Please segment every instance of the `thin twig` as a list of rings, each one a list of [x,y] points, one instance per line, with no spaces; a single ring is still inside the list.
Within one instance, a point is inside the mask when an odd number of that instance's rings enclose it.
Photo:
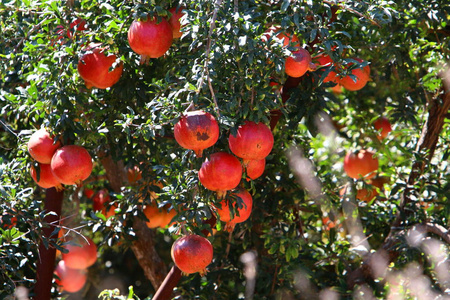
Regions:
[[[219,115],[219,109],[218,105],[213,88],[212,87],[211,81],[210,79],[208,65],[210,56],[212,41],[212,36],[213,32],[216,27],[215,22],[217,18],[217,14],[220,6],[222,2],[222,0],[216,0],[214,7],[214,9],[210,27],[209,30],[207,42],[206,52],[206,56],[203,69],[203,75],[202,75],[199,83],[197,89],[197,94],[200,93],[202,87],[204,82],[205,75],[206,75],[208,83],[209,88],[212,95],[215,106],[215,110]]]
[[[379,26],[377,27],[381,28],[381,25],[379,24],[374,20],[366,16],[354,9],[347,6],[345,6],[345,0],[343,3],[339,3],[338,5],[341,9],[346,10],[350,12],[368,20],[374,25]],[[324,0],[323,2],[332,6],[337,4],[330,1]]]

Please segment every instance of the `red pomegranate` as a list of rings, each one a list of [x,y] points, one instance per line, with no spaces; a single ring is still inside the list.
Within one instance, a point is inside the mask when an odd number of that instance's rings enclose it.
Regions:
[[[292,42],[294,47],[298,47],[300,46],[298,37],[296,35],[283,32],[281,32],[281,27],[278,25],[274,25],[276,26],[272,26],[265,31],[261,38],[262,41],[265,42],[269,41],[275,34],[278,39],[282,40],[283,44],[283,48],[289,46]]]
[[[179,38],[182,36],[182,32],[180,31],[181,27],[180,20],[184,15],[184,13],[182,12],[185,7],[174,7],[168,10],[172,14],[170,18],[169,19],[169,23],[171,26],[173,34],[173,38]]]
[[[53,174],[51,170],[50,164],[39,164],[39,180],[37,179],[38,175],[36,170],[34,166],[31,166],[30,171],[31,176],[36,183],[41,187],[44,188],[49,188],[56,187],[57,190],[62,190],[62,188],[61,184],[58,180]]]
[[[367,150],[360,150],[356,152],[350,152],[345,156],[344,163],[344,170],[349,177],[356,179],[358,179],[362,177],[367,179],[371,178],[375,176],[379,166],[378,160],[375,156],[375,153]]]
[[[246,168],[246,170],[247,180],[251,179],[254,180],[260,177],[264,172],[266,163],[266,159],[264,158],[265,159],[255,160],[250,160],[247,165]]]
[[[228,223],[227,225],[229,228],[233,228],[235,224],[244,222],[248,219],[251,213],[252,209],[252,204],[253,202],[252,197],[248,191],[244,189],[240,189],[231,195],[238,197],[243,201],[242,207],[237,207],[236,201],[231,205],[234,211],[232,216],[230,209],[229,201],[225,199],[220,202],[221,208],[215,206],[215,209],[221,221]]]
[[[69,252],[65,253],[62,253],[62,257],[65,262],[66,266],[73,269],[85,269],[91,266],[96,262],[97,258],[97,246],[90,238],[86,237],[86,239],[82,238],[77,239],[76,241],[79,245],[72,244],[68,244],[63,247]]]
[[[166,205],[163,209],[163,218],[159,226],[162,228],[164,228],[170,226],[176,222],[171,221],[173,220],[173,219],[177,214],[176,210],[172,208],[172,209],[169,208],[171,207]],[[169,210],[166,209],[171,209]]]
[[[146,205],[143,211],[144,215],[147,217],[148,221],[146,221],[147,226],[150,228],[155,228],[160,227],[160,225],[164,222],[165,218],[165,217],[164,213],[160,210],[156,204],[157,203],[151,203],[150,205]]]
[[[141,62],[144,62],[150,58],[158,58],[165,54],[172,44],[173,38],[172,28],[169,23],[163,17],[158,24],[157,17],[151,18],[145,21],[139,21],[135,20],[131,25],[128,32],[128,39],[130,46],[134,52],[141,55]]]
[[[347,76],[340,79],[338,83],[344,87],[346,89],[352,91],[356,91],[362,89],[367,83],[370,79],[370,69],[369,65],[368,65],[363,68],[357,68],[352,70],[351,73],[352,75],[357,76],[355,80],[351,77],[348,74]],[[355,60],[361,62],[365,62],[359,58],[355,58]],[[354,63],[350,63],[348,66],[350,67]]]
[[[77,292],[82,289],[85,284],[87,280],[86,270],[82,269],[75,269],[67,267],[67,266],[64,260],[61,260],[58,264],[55,270],[55,273],[59,279],[54,280],[57,284],[63,288],[63,290],[69,293],[73,293]]]
[[[389,120],[385,117],[381,117],[375,121],[373,125],[374,125],[374,128],[378,131],[377,138],[380,140],[382,140],[388,136],[388,135],[392,130],[391,124],[390,124]]]
[[[94,87],[96,88],[103,89],[109,88],[119,81],[123,71],[123,64],[121,61],[113,70],[109,70],[117,60],[117,56],[113,54],[106,56],[103,49],[95,48],[92,52],[87,54],[83,55],[78,63],[78,71],[81,77],[85,82],[86,87],[90,89]]]
[[[193,150],[198,157],[202,157],[202,150],[210,147],[216,143],[219,137],[219,127],[217,122],[213,116],[209,113],[201,111],[192,111],[184,114],[175,126],[174,129],[174,135],[177,142],[184,148]]]
[[[323,67],[330,67],[333,63],[333,59],[332,61],[331,57],[326,54],[322,54],[314,58],[315,62],[316,60],[318,64]],[[332,71],[330,71],[323,81],[324,83],[328,82],[332,82],[337,83],[338,81],[337,75],[336,72]]]
[[[205,188],[217,192],[218,199],[223,199],[227,191],[236,188],[240,182],[242,175],[242,166],[238,159],[234,156],[225,152],[218,152],[210,155],[203,163],[199,171],[199,179]]]
[[[111,199],[109,195],[109,193],[107,189],[102,189],[95,193],[95,194],[92,199],[93,203],[93,210],[96,211],[101,211],[104,216],[108,219],[110,217],[115,215],[115,209],[119,206],[116,204],[111,205],[113,206],[109,206]]]
[[[297,78],[302,76],[309,70],[314,70],[315,66],[312,62],[312,58],[308,51],[299,47],[297,51],[292,52],[292,56],[286,58],[285,63],[285,70],[286,74],[292,77]]]
[[[58,149],[53,156],[51,163],[51,168],[54,175],[62,184],[70,185],[79,184],[90,176],[93,166],[92,159],[89,153],[84,147],[75,145],[67,145]]]
[[[83,192],[84,195],[89,199],[93,197],[95,193],[94,190],[93,190],[89,188],[85,188]]]
[[[29,154],[38,162],[44,164],[49,164],[55,152],[61,145],[59,141],[54,142],[54,139],[50,135],[45,129],[40,129],[32,134],[29,140],[27,145]]]
[[[173,244],[171,250],[171,255],[172,259],[176,265],[183,273],[190,274],[198,272],[203,276],[206,272],[206,267],[211,263],[213,256],[213,248],[210,242],[206,238],[196,235],[186,235],[176,240]]]
[[[245,167],[250,160],[259,160],[264,158],[271,152],[274,142],[273,134],[268,126],[263,123],[257,123],[250,121],[246,121],[243,125],[239,126],[236,136],[230,135],[228,140],[230,150],[237,156],[243,159],[244,165]]]

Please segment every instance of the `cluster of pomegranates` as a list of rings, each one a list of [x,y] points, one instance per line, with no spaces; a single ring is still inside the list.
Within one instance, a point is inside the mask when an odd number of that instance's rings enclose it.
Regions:
[[[56,282],[64,291],[71,293],[77,292],[83,288],[87,280],[87,269],[95,263],[97,259],[97,246],[90,238],[84,237],[76,240],[76,244],[68,244],[64,247],[67,252],[62,252],[62,260],[59,261],[54,272],[57,277]]]
[[[183,7],[175,7],[168,10],[171,14],[170,19],[163,18],[151,17],[145,20],[137,20],[133,21],[128,31],[128,41],[132,50],[141,56],[141,64],[147,61],[151,58],[157,58],[163,56],[168,50],[172,44],[173,40],[182,36],[180,19],[183,15]],[[80,76],[85,82],[87,88],[107,89],[119,81],[123,71],[123,64],[115,54],[106,55],[106,49],[97,47],[98,45],[93,44],[88,46],[89,52],[83,55],[80,59],[78,65],[78,71]],[[80,21],[73,26],[78,25],[77,30],[85,30],[86,21],[82,20],[84,22],[79,25]],[[69,36],[70,31],[66,34]]]
[[[309,71],[314,71],[319,67],[338,67],[328,55],[324,54],[320,54],[313,59],[308,51],[301,47],[298,37],[293,34],[288,34],[281,31],[281,26],[272,26],[266,30],[262,37],[263,42],[267,42],[271,38],[275,37],[282,41],[283,47],[291,46],[295,48],[291,55],[285,59],[285,73],[289,76],[296,78],[301,77]],[[338,76],[334,70],[330,71],[323,82],[332,82],[337,83],[333,90],[339,90],[343,87],[348,90],[355,91],[362,89],[370,79],[370,68],[367,64],[364,68],[355,68],[351,70],[349,75],[342,77]],[[352,58],[360,63],[364,63],[364,61],[358,58]],[[350,68],[354,63],[350,63],[342,69]]]
[[[231,153],[221,151],[210,154],[204,161],[198,173],[199,180],[206,189],[216,192],[218,201],[212,204],[211,208],[216,214],[220,220],[226,223],[226,229],[232,229],[238,223],[242,223],[248,219],[252,211],[253,201],[251,194],[245,189],[239,186],[244,170],[249,178],[256,179],[264,172],[266,158],[272,150],[274,139],[271,131],[268,126],[263,123],[256,123],[252,121],[246,121],[238,127],[236,135],[231,134],[228,138],[228,145]],[[203,150],[212,146],[216,143],[219,137],[219,126],[216,120],[210,113],[199,110],[184,113],[173,129],[175,138],[179,145],[186,149],[193,150],[197,157],[203,157]],[[213,251],[211,244],[206,238],[196,235],[188,235],[179,239],[173,244],[171,254],[173,260],[182,272],[189,274],[197,272],[204,273],[207,265],[212,261]],[[241,200],[243,205],[237,206],[237,197]]]
[[[378,189],[382,190],[384,184],[389,181],[384,177],[376,177],[379,166],[378,159],[373,151],[362,149],[355,152],[348,152],[344,159],[344,170],[347,175],[348,176],[354,179],[360,179],[364,180],[369,189],[365,187],[361,189],[357,190],[356,198],[365,202],[369,202],[375,198],[378,194]],[[377,131],[377,137],[380,141],[387,137],[390,131],[392,130],[391,125],[388,119],[384,117],[381,117],[374,122],[374,127]]]
[[[40,129],[31,135],[27,145],[29,153],[38,164],[38,170],[33,165],[30,170],[31,176],[38,185],[44,188],[50,188],[54,187],[58,189],[62,189],[62,184],[69,185],[78,185],[90,176],[93,165],[91,156],[84,147],[76,145],[68,145],[62,146],[60,142],[56,140],[44,129]]]

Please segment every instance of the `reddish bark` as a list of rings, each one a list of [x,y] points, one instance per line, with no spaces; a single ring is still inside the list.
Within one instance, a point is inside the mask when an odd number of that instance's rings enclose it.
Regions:
[[[38,300],[51,300],[51,289],[56,257],[56,249],[50,246],[46,247],[42,240],[39,246],[39,259],[37,263],[37,271],[36,269],[37,279],[34,291],[35,295],[33,299]],[[63,191],[58,191],[54,188],[48,188],[46,194],[44,210],[48,212],[54,212],[54,214],[48,215],[44,218],[44,222],[48,224],[53,224],[57,225],[58,221],[60,218],[64,193]],[[56,226],[48,226],[43,229],[44,238],[50,238],[51,234],[54,230]]]

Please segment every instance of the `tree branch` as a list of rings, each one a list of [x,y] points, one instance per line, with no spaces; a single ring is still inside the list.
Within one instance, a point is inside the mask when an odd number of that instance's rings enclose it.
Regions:
[[[448,244],[450,245],[450,234],[449,230],[442,226],[437,224],[431,223],[424,223],[416,225],[416,229],[420,231],[423,231],[428,233],[432,233],[440,237],[444,241]]]

